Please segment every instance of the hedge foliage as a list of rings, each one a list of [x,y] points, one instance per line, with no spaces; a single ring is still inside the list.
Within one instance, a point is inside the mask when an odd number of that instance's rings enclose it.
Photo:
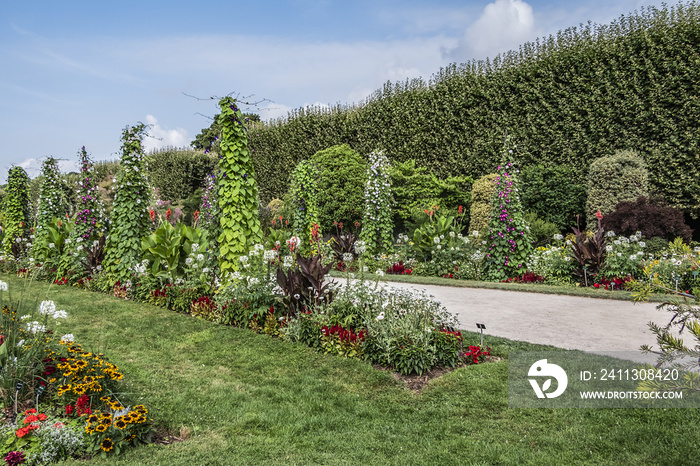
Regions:
[[[587,181],[578,180],[574,168],[566,166],[558,166],[548,167],[538,164],[523,169],[520,176],[522,189],[521,198],[524,210],[536,212],[538,217],[542,220],[556,225],[560,231],[570,232],[572,227],[577,225],[577,216],[580,216],[581,225],[585,225],[585,209],[587,197]]]
[[[632,151],[619,151],[615,154],[597,159],[592,163],[589,172],[589,183],[586,210],[589,229],[594,230],[597,211],[604,215],[614,211],[617,204],[623,201],[634,201],[640,197],[648,195],[648,173],[643,159],[636,153]]]
[[[158,188],[160,199],[175,202],[186,198],[204,185],[206,175],[215,172],[217,165],[217,160],[212,156],[206,154],[202,151],[171,148],[166,148],[148,154],[148,175],[151,186]]]
[[[700,178],[695,175],[700,169],[700,132],[696,131],[700,115],[700,5],[693,1],[683,4],[644,9],[622,17],[608,25],[585,25],[565,30],[493,59],[449,66],[436,73],[426,82],[421,79],[386,85],[359,105],[298,109],[278,121],[252,126],[249,137],[259,178],[261,198],[266,201],[284,195],[292,168],[318,151],[344,142],[363,155],[379,148],[395,163],[415,159],[439,177],[454,175],[484,176],[498,164],[505,131],[519,142],[518,166],[526,167],[540,162],[549,167],[561,165],[571,167],[583,180],[592,161],[621,149],[633,149],[643,156],[650,170],[650,186],[672,205],[696,214],[700,211]]]

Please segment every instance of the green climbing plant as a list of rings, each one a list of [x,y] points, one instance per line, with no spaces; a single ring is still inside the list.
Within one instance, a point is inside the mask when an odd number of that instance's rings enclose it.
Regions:
[[[297,165],[292,174],[292,182],[291,189],[294,206],[293,213],[293,231],[301,240],[301,245],[302,249],[307,248],[312,240],[312,231],[314,224],[319,225],[317,200],[319,171],[316,165],[307,160],[302,160]]]
[[[99,189],[95,182],[92,162],[84,146],[78,153],[81,168],[76,199],[76,216],[69,236],[66,240],[64,256],[58,268],[58,277],[64,277],[70,274],[72,279],[80,278],[85,274],[85,270],[81,263],[81,258],[87,254],[87,248],[92,247],[93,241],[97,241],[98,237],[106,233],[107,220],[104,213],[104,206],[99,195]]]
[[[5,225],[4,230],[3,249],[5,256],[14,256],[13,248],[13,244],[17,244],[15,239],[26,239],[29,231],[29,178],[26,172],[23,168],[17,166],[10,169],[8,175],[8,182],[6,190],[5,202],[4,219]],[[19,248],[15,245],[15,252]]]
[[[61,180],[57,159],[49,157],[43,161],[41,174],[44,179],[40,189],[34,234],[35,236],[32,248],[32,256],[38,261],[43,261],[50,258],[40,252],[43,251],[49,251],[51,256],[56,255],[56,249],[47,247],[50,242],[48,226],[56,219],[59,221],[65,221],[67,209],[66,202],[64,195],[64,185]]]
[[[375,254],[381,251],[387,251],[393,248],[392,198],[390,176],[390,164],[388,158],[380,152],[372,152],[369,156],[369,164],[367,172],[367,180],[364,195],[364,219],[362,229],[360,233],[360,239],[365,242],[368,251]]]
[[[258,211],[258,199],[255,172],[247,139],[247,130],[243,123],[243,117],[235,99],[229,96],[221,99],[219,103],[221,111],[216,120],[221,129],[219,166],[220,172],[217,181],[221,231],[218,239],[219,247],[219,262],[221,273],[224,277],[231,272],[237,271],[240,265],[239,258],[247,254],[253,245],[262,241],[262,231]]]
[[[106,273],[114,280],[125,281],[129,274],[129,270],[140,260],[141,248],[141,238],[149,234],[150,219],[147,208],[150,197],[150,189],[145,175],[143,141],[146,131],[146,126],[141,123],[133,127],[127,126],[122,133],[122,142],[121,171],[117,174],[116,191],[111,218],[112,222],[110,234],[107,239],[105,258],[103,263]]]
[[[529,235],[529,229],[524,219],[518,188],[518,172],[513,163],[513,154],[516,147],[507,136],[504,148],[503,164],[498,166],[497,173],[494,183],[491,214],[488,233],[489,237],[489,249],[487,255],[487,277],[491,280],[499,280],[515,277],[525,272],[526,263],[532,251],[532,247]]]

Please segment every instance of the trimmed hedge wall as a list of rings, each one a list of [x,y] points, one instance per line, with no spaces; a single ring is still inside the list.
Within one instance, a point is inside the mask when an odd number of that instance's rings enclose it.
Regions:
[[[519,142],[518,164],[523,168],[537,163],[549,166],[565,165],[574,169],[580,179],[584,179],[591,161],[620,149],[633,149],[643,156],[649,169],[651,192],[662,195],[673,205],[693,214],[700,212],[700,179],[695,175],[700,169],[700,132],[696,130],[700,115],[700,6],[694,1],[684,4],[645,9],[604,26],[590,25],[565,30],[495,59],[450,66],[439,71],[427,82],[418,79],[384,86],[360,105],[295,110],[286,118],[250,127],[249,137],[259,179],[262,200],[283,196],[289,184],[289,175],[297,162],[333,145],[345,143],[363,155],[380,148],[394,163],[415,159],[439,177],[458,175],[483,176],[498,164],[505,132]]]

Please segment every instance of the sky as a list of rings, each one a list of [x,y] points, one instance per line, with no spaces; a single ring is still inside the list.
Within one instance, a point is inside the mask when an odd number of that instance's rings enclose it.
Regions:
[[[169,146],[186,147],[217,112],[216,98],[231,94],[259,105],[249,108],[264,120],[285,117],[290,110],[309,105],[330,105],[360,102],[385,83],[421,77],[427,80],[446,65],[495,56],[525,43],[589,21],[603,25],[645,6],[660,6],[662,1],[608,0],[436,0],[429,2],[413,0],[288,0],[245,2],[220,0],[180,1],[25,1],[0,0],[0,182],[4,183],[11,166],[23,166],[31,178],[39,175],[42,161],[50,155],[58,159],[63,172],[77,171],[77,153],[83,145],[94,160],[118,160],[122,128],[142,122],[152,126],[144,143],[147,151]]]

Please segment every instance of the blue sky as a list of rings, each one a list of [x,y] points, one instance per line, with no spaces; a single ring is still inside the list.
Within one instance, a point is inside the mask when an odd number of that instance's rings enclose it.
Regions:
[[[3,2],[0,17],[0,177],[3,183],[11,166],[21,164],[32,178],[39,173],[41,161],[46,155],[60,158],[63,171],[76,170],[77,152],[83,144],[95,160],[117,159],[121,129],[141,121],[153,125],[146,143],[148,149],[171,145],[186,146],[209,121],[200,114],[214,116],[216,101],[191,99],[182,93],[204,98],[235,93],[257,99],[270,99],[257,109],[263,120],[287,115],[288,110],[307,105],[322,105],[360,101],[387,82],[419,77],[427,78],[447,64],[491,57],[524,43],[588,21],[606,23],[643,6],[660,5],[661,1],[605,0],[441,0],[431,2],[408,0],[339,1],[306,0],[242,2],[232,1],[61,1]]]

